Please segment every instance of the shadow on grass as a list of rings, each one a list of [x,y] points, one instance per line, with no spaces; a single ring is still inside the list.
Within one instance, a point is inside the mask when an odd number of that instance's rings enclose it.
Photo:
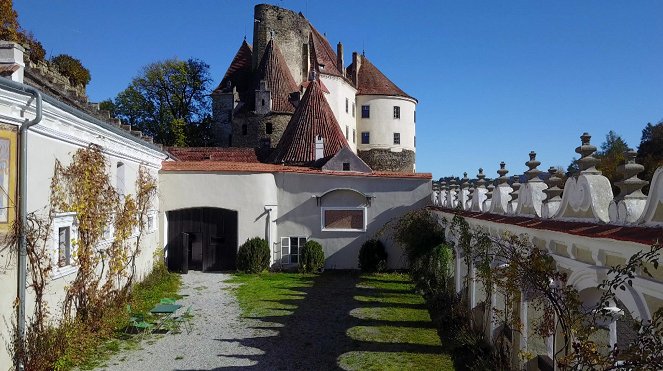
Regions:
[[[396,318],[392,321],[376,318],[361,319],[350,313],[359,308],[415,311],[427,308],[413,290],[400,289],[401,285],[408,285],[408,281],[366,278],[353,271],[327,271],[313,278],[311,287],[288,287],[279,284],[279,289],[287,289],[287,298],[279,299],[271,297],[261,301],[267,303],[263,314],[244,317],[256,331],[264,336],[236,339],[217,339],[224,342],[234,342],[256,350],[256,354],[219,354],[219,357],[227,357],[256,362],[253,366],[217,368],[225,370],[265,370],[329,370],[345,368],[352,368],[352,362],[342,362],[359,358],[384,354],[397,356],[390,360],[395,363],[403,356],[420,355],[429,362],[423,365],[395,364],[391,368],[420,369],[430,369],[430,359],[444,352],[431,320]],[[416,338],[423,333],[424,342]],[[398,289],[388,288],[391,284]],[[387,300],[403,301],[393,303]],[[301,295],[301,299],[291,297]],[[385,360],[391,357],[379,357]]]

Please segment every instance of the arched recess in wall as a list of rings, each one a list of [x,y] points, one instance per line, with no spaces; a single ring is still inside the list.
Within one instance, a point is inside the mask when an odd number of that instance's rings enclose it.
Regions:
[[[645,304],[635,290],[631,287],[627,287],[625,291],[618,289],[615,292],[616,299],[636,318],[650,319],[650,315]],[[568,283],[577,289],[579,293],[590,289],[597,290],[598,285],[601,283],[597,278],[597,274],[595,270],[582,269],[578,269],[569,276]],[[585,302],[592,298],[588,295],[584,295]],[[591,305],[588,301],[586,304],[587,305]]]
[[[327,231],[356,232],[362,232],[366,230],[369,206],[373,197],[357,190],[350,188],[333,188],[319,195],[315,195],[318,205],[321,209],[321,231]]]

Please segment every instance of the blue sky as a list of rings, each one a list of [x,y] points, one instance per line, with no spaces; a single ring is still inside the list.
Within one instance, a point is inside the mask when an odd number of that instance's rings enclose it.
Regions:
[[[568,166],[583,130],[593,134],[593,143],[598,146],[609,130],[614,130],[636,149],[645,123],[663,120],[663,1],[409,1],[376,0],[344,1],[282,0],[271,3],[304,13],[332,44],[343,41],[348,62],[353,50],[361,51],[403,90],[419,99],[417,118],[417,171],[433,173],[434,178],[450,175],[474,174],[482,166],[490,178],[495,176],[500,161],[506,162],[511,175],[524,172],[529,150],[536,150],[542,171],[550,166]],[[245,35],[251,41],[253,5],[261,1],[75,1],[13,0],[22,26],[35,34],[50,55],[66,53],[81,59],[93,76],[87,92],[93,102],[116,96],[147,63],[172,57],[201,59],[210,65],[212,77],[218,83]]]

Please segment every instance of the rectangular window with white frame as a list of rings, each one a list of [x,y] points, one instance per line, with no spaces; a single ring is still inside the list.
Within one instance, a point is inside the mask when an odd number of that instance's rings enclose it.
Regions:
[[[393,118],[396,119],[400,119],[400,107],[398,106],[394,106],[393,109]]]
[[[367,223],[366,207],[323,207],[321,211],[321,230],[324,231],[357,232],[365,232]]]
[[[52,260],[54,269],[52,271],[52,278],[59,278],[73,273],[77,271],[74,255],[75,243],[77,236],[76,213],[71,212],[69,213],[60,213],[55,215],[52,222],[50,242],[52,246]]]
[[[291,237],[281,237],[281,264],[298,264],[299,260],[299,253],[301,249],[307,241],[307,237],[296,236]]]

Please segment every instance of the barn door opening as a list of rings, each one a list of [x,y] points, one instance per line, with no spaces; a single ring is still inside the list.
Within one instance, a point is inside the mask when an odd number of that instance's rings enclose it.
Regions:
[[[166,247],[168,251],[168,266],[170,270],[185,273],[190,269],[203,271],[234,270],[237,248],[237,211],[218,208],[192,208],[172,211],[167,212],[168,222],[168,241]]]

